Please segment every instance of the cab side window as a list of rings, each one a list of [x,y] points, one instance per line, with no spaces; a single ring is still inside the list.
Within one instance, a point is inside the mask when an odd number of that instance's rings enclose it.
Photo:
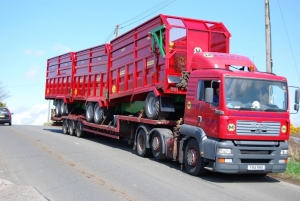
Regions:
[[[205,100],[204,97],[205,99],[204,94],[205,89],[204,86],[204,81],[200,80],[198,83],[197,98],[197,100],[204,101]]]
[[[216,85],[217,83],[212,80],[199,80],[197,90],[197,100],[202,101],[206,100],[205,99],[205,88],[209,88],[212,87],[214,88],[214,92],[216,92],[218,87],[220,86]],[[213,82],[213,86],[212,85]]]

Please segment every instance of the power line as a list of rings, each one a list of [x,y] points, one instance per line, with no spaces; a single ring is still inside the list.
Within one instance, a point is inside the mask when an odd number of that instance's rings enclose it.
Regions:
[[[167,4],[159,9],[158,9],[151,13],[133,22],[125,26],[120,27],[120,29],[124,28],[133,24],[151,15],[154,13],[155,13],[160,10],[161,10],[166,7],[172,3],[176,1],[177,0],[173,0],[173,1]]]
[[[145,18],[162,9],[166,7],[176,1],[177,0],[173,0],[169,2],[162,2],[156,5],[136,16],[120,24],[119,26],[122,25],[125,25],[123,26],[118,29],[121,29],[131,25]],[[138,19],[131,23],[126,25],[123,24],[125,24],[139,17],[140,16],[141,16],[157,7],[162,6],[160,5],[165,5],[163,6],[158,9],[157,9],[149,14],[143,17]],[[109,40],[113,35],[114,34],[116,33],[116,29],[113,29],[113,30],[110,34],[105,41],[105,43],[109,41]]]
[[[280,11],[284,25],[286,33],[288,40],[292,55],[295,65],[299,81],[300,81],[300,77],[299,74],[298,69],[295,58],[291,44],[289,36],[287,30],[284,18],[283,17],[283,16],[279,0],[278,1],[278,3]]]
[[[108,42],[111,37],[112,37],[115,32],[115,29],[114,29],[104,42],[104,43]]]
[[[165,4],[167,2],[162,2],[158,4],[145,11],[138,15],[120,24],[121,25],[125,24],[135,19],[135,18],[139,18],[138,17],[143,15],[149,11],[150,11],[159,6],[162,4]],[[177,0],[172,0],[174,1],[170,2],[170,4],[174,2],[175,1]]]

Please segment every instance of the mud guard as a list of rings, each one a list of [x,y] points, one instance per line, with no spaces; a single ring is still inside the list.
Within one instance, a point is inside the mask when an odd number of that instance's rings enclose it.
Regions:
[[[137,136],[139,130],[142,129],[145,131],[147,137],[146,142],[146,148],[150,148],[149,141],[150,136],[149,134],[152,128],[151,127],[147,125],[142,124],[136,129],[135,134],[134,143],[133,150],[136,150],[136,146]]]
[[[167,144],[166,146],[167,139],[173,139],[173,135],[171,130],[169,129],[159,128],[155,128],[150,131],[150,135],[148,136],[150,136],[155,132],[156,132],[163,137],[161,139],[163,140],[162,145],[162,153],[165,154],[167,153]],[[150,148],[150,144],[149,147],[146,148]],[[149,140],[148,143],[146,144],[149,144]]]
[[[205,133],[202,128],[201,128],[194,126],[183,124],[180,128],[180,133],[185,136],[180,142],[179,153],[179,162],[182,163],[183,163],[183,158],[185,141],[190,138],[192,137],[196,139],[199,145],[199,149],[200,153],[203,153],[202,157],[205,158],[214,160],[216,155],[215,150],[216,152],[215,148],[216,140],[209,139],[207,138]]]
[[[174,105],[174,98],[172,97],[164,97],[160,96],[160,111],[165,112],[175,112]]]

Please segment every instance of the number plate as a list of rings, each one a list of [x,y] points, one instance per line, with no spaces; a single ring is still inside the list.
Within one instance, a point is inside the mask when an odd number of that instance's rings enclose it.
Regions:
[[[248,165],[248,170],[265,170],[265,165]]]
[[[2,115],[0,115],[0,118],[4,118],[4,116]]]

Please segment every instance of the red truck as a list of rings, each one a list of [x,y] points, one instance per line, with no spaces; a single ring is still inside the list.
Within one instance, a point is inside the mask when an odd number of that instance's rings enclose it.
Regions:
[[[45,98],[55,102],[55,115],[51,120],[61,122],[63,133],[83,137],[88,133],[98,134],[117,139],[126,138],[141,157],[152,156],[158,160],[167,159],[178,161],[190,175],[204,175],[207,170],[226,173],[239,173],[266,174],[272,172],[284,172],[287,164],[288,141],[290,130],[288,87],[286,78],[271,73],[259,72],[253,62],[247,57],[229,53],[229,40],[231,35],[222,23],[164,15],[158,15],[106,44],[100,45],[77,52],[73,52],[48,59],[46,81]],[[295,92],[295,110],[299,111],[299,88]]]

